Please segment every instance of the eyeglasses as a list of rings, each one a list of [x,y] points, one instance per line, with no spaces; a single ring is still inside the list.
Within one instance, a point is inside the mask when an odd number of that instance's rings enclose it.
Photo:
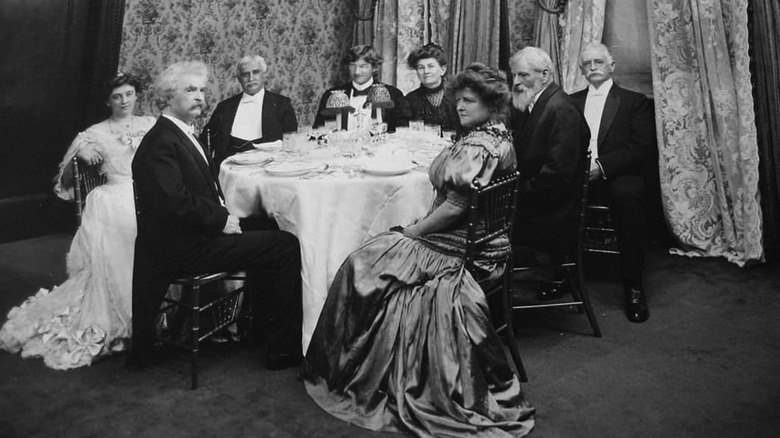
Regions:
[[[580,67],[584,69],[586,68],[590,68],[594,67],[599,68],[603,67],[606,63],[606,61],[601,59],[594,59],[589,61],[585,61],[580,64]]]

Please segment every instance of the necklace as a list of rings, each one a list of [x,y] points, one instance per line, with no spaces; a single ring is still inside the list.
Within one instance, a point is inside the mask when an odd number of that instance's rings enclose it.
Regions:
[[[130,147],[134,148],[132,136],[134,116],[131,115],[129,123],[125,126],[124,132],[120,125],[115,132],[114,128],[115,122],[111,116],[108,120],[109,122],[109,129],[113,135],[117,135],[120,142]]]

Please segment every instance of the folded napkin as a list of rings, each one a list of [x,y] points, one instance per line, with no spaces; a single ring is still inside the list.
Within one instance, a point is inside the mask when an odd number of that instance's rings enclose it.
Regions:
[[[254,144],[254,148],[259,151],[272,152],[278,151],[282,149],[282,140],[276,140],[276,141],[258,144]]]

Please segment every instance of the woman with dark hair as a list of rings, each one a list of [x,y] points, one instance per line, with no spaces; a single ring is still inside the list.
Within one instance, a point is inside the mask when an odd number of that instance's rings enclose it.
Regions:
[[[336,274],[306,355],[303,375],[308,392],[318,405],[337,418],[370,430],[409,431],[419,436],[525,436],[534,426],[534,409],[525,400],[519,381],[504,355],[503,348],[491,322],[486,299],[478,282],[498,278],[505,267],[503,261],[511,247],[507,235],[496,236],[477,256],[473,272],[465,269],[464,260],[467,220],[468,194],[474,180],[484,184],[513,172],[517,166],[511,135],[500,120],[511,95],[504,74],[483,64],[471,64],[449,85],[463,129],[452,146],[445,148],[430,166],[429,177],[436,190],[436,199],[428,215],[413,224],[374,236],[349,256]]]
[[[392,107],[383,109],[383,121],[387,124],[388,132],[394,132],[397,126],[407,126],[411,115],[408,103],[400,90],[393,86],[376,81],[376,77],[382,64],[382,58],[376,51],[372,45],[357,45],[348,50],[344,60],[348,67],[351,82],[328,90],[322,95],[313,127],[317,128],[325,125],[326,120],[335,120],[335,115],[328,114],[327,107],[328,99],[333,92],[344,92],[350,101],[350,105],[354,110],[348,112],[348,116],[342,118],[342,126],[337,129],[355,130],[361,116],[367,119],[376,118],[376,109],[366,105],[369,89],[373,85],[383,85],[387,90],[392,101]]]
[[[153,117],[134,116],[133,112],[140,86],[131,76],[120,73],[105,84],[105,103],[111,112],[110,117],[78,134],[65,155],[55,179],[54,192],[63,199],[73,200],[74,185],[71,163],[74,156],[86,165],[99,165],[101,173],[107,177],[107,182],[91,191],[87,196],[81,224],[74,237],[67,258],[68,280],[50,291],[42,288],[20,306],[12,308],[0,332],[0,347],[12,353],[21,351],[22,357],[42,357],[47,366],[57,369],[68,369],[91,364],[95,358],[125,349],[124,341],[130,337],[131,319],[131,283],[136,228],[131,171],[132,158],[142,138],[155,122]]]
[[[448,64],[443,49],[436,44],[430,43],[417,49],[410,54],[407,60],[408,67],[415,70],[420,81],[420,87],[406,95],[411,108],[412,120],[421,120],[426,124],[433,124],[440,125],[445,130],[455,130],[459,125],[458,116],[450,96],[445,93],[445,78]]]

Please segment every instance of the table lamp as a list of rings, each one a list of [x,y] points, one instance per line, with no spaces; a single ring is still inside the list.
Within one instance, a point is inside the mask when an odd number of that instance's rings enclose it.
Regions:
[[[345,111],[354,110],[350,105],[350,100],[345,91],[341,90],[333,90],[328,98],[326,105],[322,112],[326,115],[336,115],[337,130],[342,130],[342,115]]]
[[[382,84],[374,84],[369,89],[367,97],[367,104],[369,101],[376,110],[377,118],[378,123],[383,123],[383,117],[382,112],[383,108],[390,108],[394,107],[394,102],[391,98],[388,89]]]

